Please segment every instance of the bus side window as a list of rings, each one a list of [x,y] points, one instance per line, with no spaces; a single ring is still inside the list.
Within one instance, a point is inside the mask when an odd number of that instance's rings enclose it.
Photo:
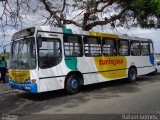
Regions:
[[[149,51],[149,43],[147,42],[141,42],[141,54],[144,56],[146,56],[150,54]]]
[[[68,57],[70,56],[75,57],[73,56],[77,57],[81,57],[83,54],[82,40],[81,36],[68,35],[64,35],[64,50],[65,56],[69,56]]]
[[[61,46],[60,41],[58,38],[43,38],[41,39],[42,43],[42,44],[43,45],[39,46],[39,67],[42,68],[49,68],[55,66],[61,62],[62,58],[61,49],[60,50]]]
[[[84,48],[85,56],[89,57],[93,57],[100,56],[102,55],[101,44],[101,38],[97,37],[91,37],[85,36],[87,37],[84,37],[83,41],[84,39]]]
[[[116,40],[107,38],[103,38],[103,43],[102,41],[103,45],[103,48],[102,46],[103,51],[103,55],[106,56],[113,56],[117,55],[117,51]]]
[[[140,56],[141,55],[140,52],[140,42],[136,41],[131,41],[130,44],[131,56]]]
[[[129,41],[127,40],[119,40],[118,44],[119,52],[118,50],[119,54],[119,55],[124,56],[128,56],[129,54]]]

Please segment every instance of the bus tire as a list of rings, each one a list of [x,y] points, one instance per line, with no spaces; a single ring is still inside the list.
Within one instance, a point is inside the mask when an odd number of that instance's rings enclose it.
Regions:
[[[135,82],[137,78],[137,70],[133,67],[131,67],[128,72],[128,81],[131,82]]]
[[[152,73],[155,75],[159,74],[158,73],[157,69],[154,69],[156,70]]]
[[[80,81],[78,77],[76,75],[72,74],[68,76],[65,83],[65,88],[67,93],[71,95],[78,93],[80,86]]]

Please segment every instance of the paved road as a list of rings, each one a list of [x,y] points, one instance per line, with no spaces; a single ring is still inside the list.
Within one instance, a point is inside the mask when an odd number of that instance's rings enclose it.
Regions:
[[[83,87],[80,93],[71,96],[65,94],[64,90],[45,93],[34,95],[25,92],[19,93],[14,93],[0,96],[0,114],[9,114],[15,115],[19,114],[19,118],[27,119],[29,113],[35,119],[47,119],[55,117],[53,114],[64,114],[62,115],[57,115],[56,118],[59,119],[65,119],[82,118],[84,116],[79,114],[92,114],[92,119],[96,119],[100,116],[106,118],[106,116],[100,115],[97,116],[97,114],[108,114],[108,118],[109,117],[117,119],[116,116],[121,117],[120,114],[135,114],[139,113],[144,114],[160,114],[160,74],[155,76],[148,75],[146,76],[142,76],[138,78],[137,82],[133,83],[129,83],[124,80],[120,80],[87,86]],[[87,119],[88,116],[85,116],[84,118]]]

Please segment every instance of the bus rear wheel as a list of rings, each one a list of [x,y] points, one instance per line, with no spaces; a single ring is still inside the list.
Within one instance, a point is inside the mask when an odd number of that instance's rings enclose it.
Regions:
[[[66,80],[65,87],[67,93],[71,95],[78,93],[80,87],[80,83],[79,85],[80,81],[79,78],[77,76],[73,74],[72,74],[68,76]]]
[[[152,73],[155,75],[159,74],[158,73],[157,69],[154,69],[156,70]]]
[[[128,80],[129,82],[133,82],[136,81],[137,77],[137,72],[135,68],[130,68],[128,72]]]

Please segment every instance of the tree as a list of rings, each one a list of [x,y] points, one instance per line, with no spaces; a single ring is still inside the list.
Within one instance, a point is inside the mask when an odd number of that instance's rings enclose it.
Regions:
[[[3,10],[2,14],[0,16],[1,26],[8,25],[15,27],[23,23],[24,16],[27,14],[32,13],[43,13],[41,15],[43,19],[43,24],[47,24],[56,26],[60,27],[64,27],[68,24],[72,24],[81,28],[84,30],[90,30],[95,27],[99,25],[103,26],[104,25],[109,25],[113,27],[114,28],[120,26],[128,27],[132,27],[139,26],[143,28],[160,28],[160,1],[158,0],[56,0],[58,1],[52,0],[11,0],[13,1],[6,0],[2,0]]]

